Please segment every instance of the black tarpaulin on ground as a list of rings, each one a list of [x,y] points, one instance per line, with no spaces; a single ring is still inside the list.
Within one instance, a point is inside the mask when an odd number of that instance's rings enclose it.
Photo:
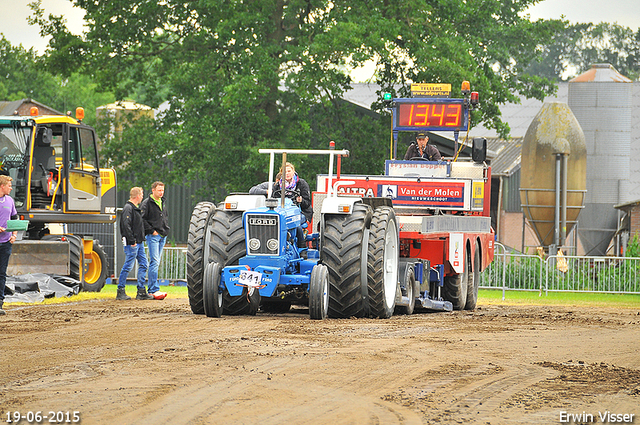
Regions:
[[[80,288],[80,282],[67,276],[51,275],[38,273],[15,276],[7,276],[4,303],[21,302],[42,302],[45,298],[64,297],[74,295],[78,293]]]

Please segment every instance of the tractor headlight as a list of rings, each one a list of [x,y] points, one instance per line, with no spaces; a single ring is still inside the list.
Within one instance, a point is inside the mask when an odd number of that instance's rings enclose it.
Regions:
[[[278,240],[274,239],[269,239],[267,242],[267,248],[271,251],[277,251],[278,249]]]
[[[258,250],[260,247],[260,240],[256,238],[251,238],[249,241],[249,248],[253,251]]]

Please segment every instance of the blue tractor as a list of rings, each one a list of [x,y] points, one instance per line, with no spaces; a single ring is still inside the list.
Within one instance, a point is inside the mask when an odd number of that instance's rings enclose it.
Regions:
[[[265,312],[287,312],[292,305],[308,305],[311,319],[325,319],[329,314],[329,273],[326,265],[320,263],[320,250],[308,248],[308,244],[318,247],[319,233],[309,233],[302,245],[298,239],[298,227],[306,227],[306,220],[299,207],[282,193],[280,198],[273,198],[260,195],[232,194],[216,207],[211,202],[200,202],[194,209],[190,223],[188,243],[187,280],[190,306],[193,312],[211,317],[219,317],[223,314],[240,315],[255,315],[260,305]],[[322,153],[345,154],[349,151],[322,151]],[[273,176],[273,154],[269,174]]]
[[[336,187],[330,187],[325,196],[314,205],[314,231],[305,236],[307,247],[299,248],[297,227],[307,225],[303,213],[282,194],[279,200],[261,195],[239,194],[230,195],[217,206],[209,202],[201,202],[194,209],[190,223],[187,256],[187,280],[190,306],[194,313],[215,317],[225,314],[255,315],[260,306],[264,312],[287,312],[292,305],[308,305],[311,319],[363,317],[389,318],[397,307],[414,304],[413,296],[403,293],[398,282],[399,249],[397,220],[390,199],[353,196],[337,196]],[[329,155],[329,182],[332,178],[334,157],[349,155],[347,150],[292,150],[260,149],[261,153],[271,153],[269,176],[274,176],[274,153],[283,154],[283,164],[287,153]]]

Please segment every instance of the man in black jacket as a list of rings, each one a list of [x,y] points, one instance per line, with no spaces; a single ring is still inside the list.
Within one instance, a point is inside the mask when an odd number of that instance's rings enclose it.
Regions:
[[[439,151],[435,146],[428,144],[429,136],[425,133],[418,133],[416,137],[416,141],[409,146],[403,160],[422,159],[430,161],[437,161],[441,160],[441,155]]]
[[[120,221],[120,231],[124,247],[125,259],[118,280],[117,294],[116,300],[128,300],[132,298],[126,294],[125,285],[128,274],[132,269],[137,258],[138,261],[137,285],[138,291],[138,299],[154,299],[151,295],[147,294],[145,288],[145,277],[148,265],[144,247],[145,234],[144,233],[144,225],[139,205],[143,198],[143,189],[139,187],[133,187],[130,191],[130,198],[123,208],[122,215]],[[139,295],[144,292],[144,297]]]
[[[166,209],[166,201],[163,195],[165,187],[164,183],[157,181],[152,184],[150,197],[145,199],[141,204],[142,216],[144,223],[146,239],[149,252],[150,262],[148,272],[148,292],[152,295],[154,299],[164,299],[167,294],[159,291],[158,276],[158,272],[159,264],[163,248],[169,231],[168,216]]]

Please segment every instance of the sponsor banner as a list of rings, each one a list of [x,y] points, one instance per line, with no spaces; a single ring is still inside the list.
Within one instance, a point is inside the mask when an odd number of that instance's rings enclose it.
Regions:
[[[449,97],[451,92],[451,84],[422,83],[412,83],[411,86],[411,93],[413,97]]]
[[[338,196],[383,197],[392,198],[394,207],[412,207],[466,210],[470,207],[471,190],[470,181],[436,179],[417,181],[416,179],[406,180],[398,178],[394,179],[350,175],[344,177],[347,184],[339,184],[337,191]],[[318,189],[326,187],[326,177],[323,181],[318,181]]]
[[[428,206],[458,208],[464,208],[464,202],[465,186],[464,182],[448,182],[441,181],[437,182],[409,182],[390,184],[378,184],[377,197],[392,197],[394,205],[403,206]]]

